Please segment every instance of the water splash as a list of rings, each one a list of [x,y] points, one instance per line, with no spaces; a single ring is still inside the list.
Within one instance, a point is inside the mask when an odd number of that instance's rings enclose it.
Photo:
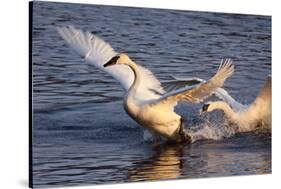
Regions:
[[[231,137],[240,132],[245,132],[240,130],[240,126],[229,122],[225,117],[222,112],[216,111],[214,112],[208,114],[202,115],[201,115],[196,119],[192,122],[193,126],[186,128],[187,133],[190,135],[192,142],[193,142],[200,140],[222,140],[222,139]],[[271,133],[271,127],[267,126],[263,126],[258,125],[251,127],[251,129],[246,130],[246,132],[268,133]]]
[[[216,112],[211,115],[209,114],[199,116],[197,120],[194,120],[193,124],[197,125],[187,128],[187,133],[191,136],[192,142],[194,142],[200,140],[210,140],[208,139],[215,140],[222,140],[222,139],[230,137],[234,135],[239,131],[237,126],[229,123],[228,121],[223,118],[225,117],[218,112]]]
[[[237,133],[237,129],[236,128],[231,126],[224,123],[223,124],[219,124],[208,122],[204,123],[203,123],[200,129],[193,131],[195,130],[190,129],[189,128],[188,133],[191,137],[193,143],[194,142],[200,140],[205,140],[209,139],[216,140],[222,140],[222,139],[230,137]]]

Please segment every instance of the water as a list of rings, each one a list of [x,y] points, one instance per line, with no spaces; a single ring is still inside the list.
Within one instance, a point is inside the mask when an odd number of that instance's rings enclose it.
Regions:
[[[235,74],[225,82],[225,87],[234,98],[243,103],[249,103],[254,100],[267,75],[271,73],[271,18],[262,16],[209,13],[150,9],[144,9],[56,3],[34,2],[32,54],[33,63],[33,183],[35,187],[126,182],[181,178],[190,178],[271,173],[271,135],[267,133],[258,133],[254,132],[239,134],[235,134],[228,130],[219,129],[223,119],[220,113],[211,114],[203,118],[197,114],[201,105],[180,104],[176,109],[187,121],[187,127],[191,128],[208,126],[212,134],[206,135],[205,140],[199,140],[189,145],[156,145],[144,141],[142,128],[129,118],[122,108],[122,101],[124,92],[116,81],[104,73],[86,64],[65,44],[56,31],[56,26],[73,25],[84,30],[91,31],[110,43],[118,52],[126,52],[135,62],[149,68],[161,82],[170,79],[170,75],[181,77],[199,77],[207,80],[214,74],[222,58],[232,58],[236,67]]]

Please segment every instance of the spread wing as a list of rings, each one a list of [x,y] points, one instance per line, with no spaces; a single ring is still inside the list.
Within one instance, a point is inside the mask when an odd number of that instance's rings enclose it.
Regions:
[[[205,82],[200,83],[196,85],[184,87],[184,88],[164,94],[163,96],[150,104],[152,106],[158,106],[162,108],[173,109],[175,105],[176,105],[178,101],[185,101],[193,103],[198,103],[200,102],[212,94],[215,90],[223,85],[225,80],[230,76],[231,76],[234,71],[234,64],[233,66],[231,59],[227,59],[223,61],[222,62],[216,74],[209,80]]]
[[[260,91],[259,94],[254,101],[250,106],[249,109],[254,108],[252,109],[257,108],[264,109],[266,108],[268,112],[271,112],[272,104],[272,80],[271,76],[267,76],[266,81],[264,85]]]
[[[196,77],[180,78],[172,76],[171,75],[171,80],[170,80],[163,82],[162,81],[162,86],[165,91],[168,92],[181,89],[186,87],[190,87],[206,82],[204,79],[198,78]],[[216,96],[218,98],[222,100],[230,105],[232,109],[234,109],[236,112],[244,109],[248,107],[247,105],[244,105],[236,101],[224,88],[220,87],[221,88],[217,88],[212,94]]]
[[[205,82],[206,81],[200,78],[194,77],[184,78],[180,78],[172,76],[171,75],[171,80],[169,80],[161,83],[163,88],[167,93],[173,91],[190,86],[194,86],[199,84],[203,82]]]
[[[84,58],[86,62],[92,64],[100,69],[105,71],[119,81],[125,90],[128,90],[132,84],[134,79],[134,75],[132,71],[128,66],[124,65],[117,65],[105,68],[102,66],[107,62],[113,57],[117,55],[113,48],[106,42],[95,35],[89,32],[85,32],[76,28],[72,26],[62,27],[56,28],[61,36],[71,48],[83,58]],[[140,95],[144,99],[152,99],[159,98],[159,95],[155,95],[158,93],[162,93],[165,91],[161,88],[161,84],[148,69],[138,65],[139,71],[144,79],[140,85]]]
[[[272,93],[272,80],[271,76],[267,76],[266,81],[263,87],[260,91],[260,92],[257,98],[256,97],[256,101],[258,99],[266,100],[271,99]]]

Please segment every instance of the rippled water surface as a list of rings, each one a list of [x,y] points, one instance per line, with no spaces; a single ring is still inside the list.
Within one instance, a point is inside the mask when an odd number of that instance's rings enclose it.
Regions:
[[[190,145],[157,145],[144,142],[142,128],[129,118],[122,108],[123,90],[115,80],[101,71],[88,65],[67,46],[55,30],[57,26],[73,25],[79,28],[93,32],[108,42],[119,52],[126,52],[136,62],[148,68],[162,81],[169,80],[170,76],[210,78],[216,70],[222,58],[232,58],[236,67],[235,74],[225,82],[225,87],[239,102],[248,103],[254,100],[267,75],[271,73],[271,18],[263,16],[208,13],[184,11],[131,8],[57,3],[34,2],[33,13],[32,45],[33,83],[33,183],[35,187],[87,184],[109,183],[181,178],[192,178],[271,173],[271,135],[253,132],[233,135],[222,134],[218,137],[210,136],[209,140],[200,140]],[[205,118],[199,118],[198,111],[201,105],[182,104],[175,110],[185,117],[188,128],[203,125],[213,119],[211,114]]]

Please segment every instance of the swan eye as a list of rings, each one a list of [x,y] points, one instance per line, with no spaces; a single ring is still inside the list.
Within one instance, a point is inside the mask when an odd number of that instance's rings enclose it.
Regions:
[[[109,60],[105,65],[104,63],[104,67],[106,67],[111,66],[116,64],[118,59],[121,57],[119,56],[115,56]]]
[[[211,104],[204,104],[202,108],[202,112],[207,112],[210,105]]]

